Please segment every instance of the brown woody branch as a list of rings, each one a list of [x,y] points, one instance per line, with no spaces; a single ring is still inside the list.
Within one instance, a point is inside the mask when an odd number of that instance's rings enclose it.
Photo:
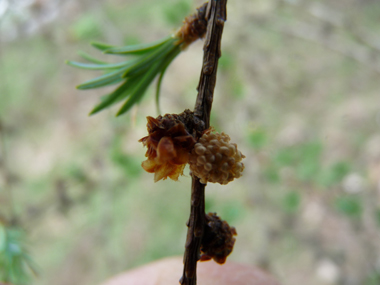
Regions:
[[[217,73],[218,61],[221,55],[221,40],[224,24],[226,20],[226,6],[227,0],[210,0],[206,13],[206,18],[208,22],[207,27],[206,40],[205,38],[203,63],[199,83],[197,88],[198,92],[194,112],[196,116],[204,122],[206,129],[210,127],[210,116]],[[185,246],[183,275],[180,280],[180,284],[185,285],[196,285],[196,273],[197,263],[200,258],[200,250],[205,220],[205,184],[200,183],[198,178],[192,175],[191,210],[189,220],[187,224],[188,227],[187,238]]]

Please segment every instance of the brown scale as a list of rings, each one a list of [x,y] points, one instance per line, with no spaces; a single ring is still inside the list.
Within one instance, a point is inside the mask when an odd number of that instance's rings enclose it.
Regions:
[[[142,166],[148,173],[155,173],[154,181],[164,180],[168,177],[176,181],[181,174],[182,176],[185,165],[189,160],[190,153],[196,142],[195,137],[200,135],[203,125],[194,115],[190,110],[186,110],[180,114],[168,114],[155,118],[148,116],[147,119],[148,121],[147,126],[149,135],[139,140],[148,148],[146,154],[147,160],[142,162]]]
[[[182,48],[186,48],[190,44],[196,40],[204,37],[207,29],[207,21],[205,18],[208,2],[207,2],[197,9],[197,13],[194,14],[185,18],[183,26],[179,30],[175,35],[180,39],[179,43],[184,43]]]
[[[214,213],[208,213],[206,216],[206,221],[204,230],[204,234],[202,238],[201,247],[201,255],[200,260],[203,261],[214,259],[214,261],[220,264],[225,263],[227,256],[232,252],[234,244],[236,239],[233,237],[237,235],[236,229],[234,227],[230,227],[228,223],[222,220]]]

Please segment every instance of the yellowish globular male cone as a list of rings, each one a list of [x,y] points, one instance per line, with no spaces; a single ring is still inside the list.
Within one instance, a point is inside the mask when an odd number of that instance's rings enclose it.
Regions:
[[[195,145],[191,153],[189,162],[192,173],[199,178],[201,183],[205,184],[208,182],[219,183],[224,185],[241,176],[244,169],[244,165],[241,161],[245,156],[237,149],[237,145],[228,141],[230,141],[230,137],[224,133],[212,132],[214,130],[210,129],[206,131]]]

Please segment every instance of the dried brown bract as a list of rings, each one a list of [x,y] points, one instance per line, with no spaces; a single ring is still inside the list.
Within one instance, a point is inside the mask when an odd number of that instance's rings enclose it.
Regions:
[[[235,227],[230,227],[228,223],[222,220],[214,213],[208,213],[206,216],[206,222],[204,230],[204,234],[202,239],[201,250],[202,254],[200,260],[203,261],[214,259],[214,261],[220,264],[225,263],[227,256],[232,252],[234,244],[236,239],[234,237],[237,233]]]
[[[180,43],[184,43],[183,48],[186,48],[190,44],[196,40],[204,37],[207,29],[207,21],[205,18],[208,2],[207,2],[197,9],[197,13],[194,14],[185,18],[183,26],[180,29],[175,35],[180,39]]]
[[[155,118],[148,116],[147,119],[148,121],[147,126],[149,135],[139,140],[148,149],[145,155],[148,159],[142,163],[142,167],[148,172],[155,173],[155,182],[168,177],[174,180],[178,180],[179,175],[182,175],[185,164],[189,161],[190,153],[196,142],[194,137],[198,133],[193,130],[202,129],[202,124],[195,117],[192,111],[186,110],[180,114],[168,114]]]

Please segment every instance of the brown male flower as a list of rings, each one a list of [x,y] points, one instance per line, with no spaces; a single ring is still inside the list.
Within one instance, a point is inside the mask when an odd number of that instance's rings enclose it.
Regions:
[[[219,183],[223,185],[241,176],[244,169],[244,165],[241,161],[245,156],[237,149],[237,145],[228,141],[230,141],[230,137],[224,133],[213,132],[212,127],[211,129],[206,130],[192,151],[190,158],[190,170],[199,178],[201,183],[205,184],[208,182]]]
[[[178,115],[176,114],[168,114],[155,118],[147,116],[148,121],[147,126],[149,135],[139,140],[148,149],[145,155],[148,158],[142,163],[142,167],[148,172],[155,173],[155,182],[168,177],[174,180],[178,180],[179,175],[183,175],[183,170],[187,162],[189,161],[190,153],[194,146],[196,141],[190,131],[201,127],[190,110],[184,110],[186,111]]]

